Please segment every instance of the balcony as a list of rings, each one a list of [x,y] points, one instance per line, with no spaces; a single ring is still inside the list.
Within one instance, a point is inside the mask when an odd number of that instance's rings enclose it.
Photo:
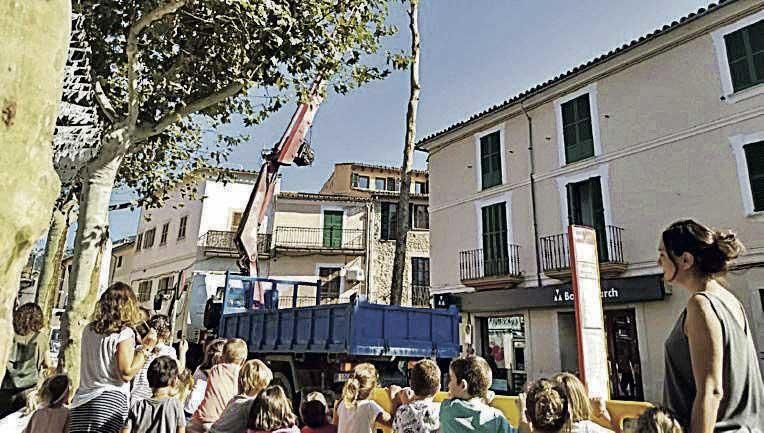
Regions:
[[[275,249],[283,253],[296,252],[310,252],[326,254],[363,254],[365,250],[365,231],[361,229],[346,229],[330,227],[324,228],[284,227],[276,227],[275,234]]]
[[[411,285],[412,297],[411,302],[412,306],[417,307],[430,307],[430,293],[429,286],[419,285]]]
[[[234,257],[238,257],[239,253],[235,243],[236,231],[226,231],[210,230],[200,237],[198,245],[201,247],[205,256]],[[258,253],[259,257],[264,258],[270,256],[271,242],[271,234],[258,234]]]
[[[571,278],[569,254],[569,246],[566,233],[540,237],[539,246],[543,272],[551,278],[566,280]],[[608,225],[605,229],[605,240],[599,239],[598,244],[600,267],[600,274],[604,276],[613,276],[623,273],[627,267],[623,255],[622,228]]]
[[[520,271],[519,254],[519,246],[515,245],[509,245],[508,257],[485,257],[483,249],[468,250],[460,252],[460,274],[461,280],[465,285],[477,288],[504,288],[513,286],[523,281],[522,271]]]

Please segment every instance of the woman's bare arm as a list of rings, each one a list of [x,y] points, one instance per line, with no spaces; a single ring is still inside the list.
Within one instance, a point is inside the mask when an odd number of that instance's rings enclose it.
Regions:
[[[709,300],[703,296],[691,296],[688,303],[685,330],[689,343],[693,375],[697,390],[691,413],[690,433],[713,433],[719,407],[723,394],[723,375],[722,371],[723,353],[723,337],[721,324],[715,313]]]

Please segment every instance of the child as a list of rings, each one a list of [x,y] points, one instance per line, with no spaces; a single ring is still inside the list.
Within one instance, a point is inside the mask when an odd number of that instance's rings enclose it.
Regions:
[[[312,392],[307,395],[306,401],[300,405],[300,414],[305,426],[301,429],[301,433],[337,433],[337,427],[329,422],[327,415],[327,405],[326,400],[323,394],[319,392]]]
[[[152,396],[152,391],[149,385],[146,377],[148,367],[152,360],[160,356],[168,356],[178,361],[178,356],[176,350],[169,344],[171,337],[171,327],[169,319],[163,315],[153,315],[146,324],[157,332],[157,343],[151,356],[146,361],[143,367],[134,378],[130,397],[130,404],[131,406],[138,401]]]
[[[69,410],[65,405],[68,401],[70,392],[70,383],[67,375],[56,375],[45,379],[39,392],[39,400],[41,405],[33,414],[27,426],[24,430],[24,433],[64,433],[68,431],[70,415]]]
[[[211,368],[222,361],[222,352],[226,339],[214,339],[208,343],[205,349],[205,353],[203,362],[195,371],[193,375],[194,385],[190,393],[185,401],[184,412],[189,419],[197,409],[204,397],[207,383],[207,377]]]
[[[239,371],[248,354],[248,350],[246,342],[240,339],[228,339],[224,345],[222,356],[222,363],[216,365],[211,368],[208,377],[204,398],[193,415],[189,425],[189,431],[193,433],[201,433],[208,432],[214,422],[218,420],[227,404],[237,394]]]
[[[391,428],[391,415],[385,411],[374,401],[369,399],[372,392],[377,385],[377,370],[371,363],[362,363],[355,367],[351,376],[343,387],[342,394],[342,400],[338,402],[335,408],[333,422],[338,428],[338,433],[373,433],[375,423],[381,423]]]
[[[673,414],[669,409],[662,407],[653,407],[648,409],[638,418],[637,423],[636,433],[683,433],[683,430],[680,424]]]
[[[527,421],[532,425],[534,433],[559,433],[565,431],[570,431],[568,427],[571,419],[569,409],[569,399],[564,387],[555,381],[546,379],[540,379],[531,385],[526,397],[525,414]]]
[[[449,381],[448,386],[449,398],[441,403],[439,417],[442,433],[461,433],[468,430],[475,433],[506,433],[515,431],[509,424],[500,411],[487,405],[485,401],[492,381],[492,375],[489,365],[482,357],[474,356],[470,356],[463,358],[458,358],[452,361],[449,368]]]
[[[161,356],[152,361],[147,371],[147,379],[152,391],[152,396],[138,401],[130,408],[125,426],[121,433],[142,433],[165,432],[185,433],[186,422],[180,401],[170,395],[177,382],[178,372],[178,364],[176,360],[168,356]]]
[[[239,394],[233,397],[223,411],[220,417],[211,427],[210,433],[241,433],[245,431],[247,427],[247,418],[253,401],[260,391],[267,387],[273,378],[271,370],[260,360],[253,359],[245,362],[240,371],[238,378],[238,386]]]
[[[189,369],[185,369],[178,374],[178,380],[176,381],[176,385],[171,392],[171,396],[177,399],[181,402],[185,401],[194,387],[195,382],[192,374]]]
[[[439,431],[440,427],[439,416],[439,404],[433,402],[433,397],[440,388],[440,378],[441,372],[437,364],[433,360],[425,359],[416,363],[410,372],[409,385],[413,395],[409,394],[408,389],[398,393],[398,398],[393,398],[394,406],[400,401],[400,405],[394,411],[393,432],[398,433],[431,433]]]
[[[247,433],[298,433],[300,432],[296,425],[296,417],[292,411],[291,407],[291,403],[280,386],[276,385],[267,387],[259,393],[252,403],[247,422]]]
[[[570,373],[564,372],[552,376],[551,380],[559,383],[568,396],[571,422],[571,433],[577,433],[581,432],[590,433],[613,433],[616,427],[613,423],[612,419],[602,399],[590,400],[587,394],[584,384],[574,375]],[[610,422],[614,429],[612,430],[602,427],[591,420],[593,415],[597,416]]]

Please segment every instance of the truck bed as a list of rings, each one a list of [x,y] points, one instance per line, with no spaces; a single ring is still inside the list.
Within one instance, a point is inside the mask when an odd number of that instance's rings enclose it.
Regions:
[[[220,322],[219,335],[224,338],[240,338],[246,341],[251,353],[294,353],[341,354],[359,356],[380,356],[453,358],[459,356],[459,316],[456,308],[442,309],[413,308],[369,303],[364,301],[352,303],[324,305],[275,310],[259,309],[223,315]]]

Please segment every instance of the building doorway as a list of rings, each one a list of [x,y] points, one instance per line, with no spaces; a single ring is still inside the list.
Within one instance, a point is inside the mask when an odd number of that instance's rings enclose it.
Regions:
[[[489,317],[480,320],[482,342],[481,346],[483,351],[482,355],[491,367],[493,375],[493,382],[491,388],[496,394],[513,395],[522,392],[522,388],[527,380],[525,352],[525,321],[524,315],[510,315],[512,316]]]
[[[643,401],[644,395],[635,312],[633,308],[604,310],[604,316],[607,345],[607,357],[611,399],[620,400]],[[574,312],[559,312],[558,316],[560,356],[561,370],[578,374],[578,363],[577,340]],[[569,342],[576,342],[575,346]]]

